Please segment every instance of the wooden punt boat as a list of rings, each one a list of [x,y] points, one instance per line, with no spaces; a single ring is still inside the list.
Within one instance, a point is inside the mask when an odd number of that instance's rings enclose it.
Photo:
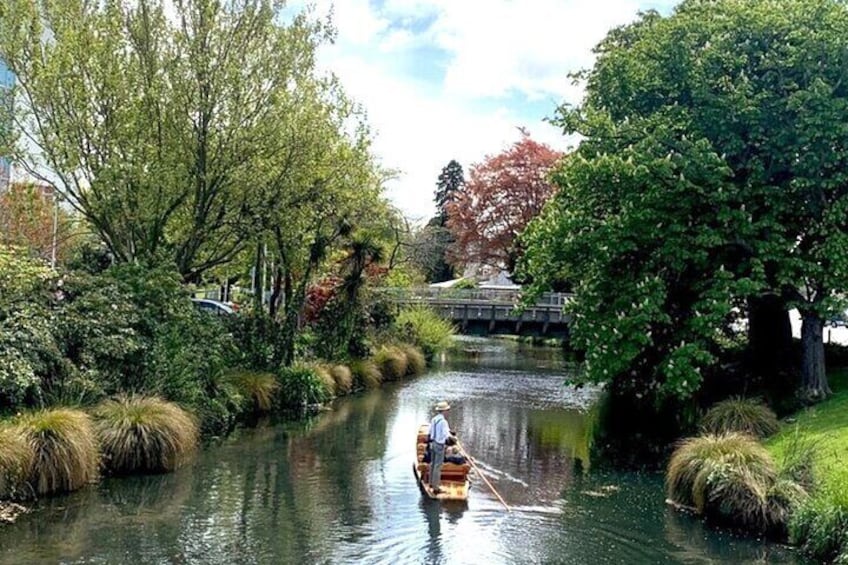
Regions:
[[[468,474],[472,465],[467,463],[460,465],[446,462],[442,467],[440,486],[441,492],[436,495],[429,483],[429,476],[430,464],[424,461],[424,455],[427,448],[429,433],[429,424],[424,424],[419,427],[416,440],[416,460],[413,466],[413,471],[420,488],[425,495],[434,500],[455,501],[467,501],[470,484]]]

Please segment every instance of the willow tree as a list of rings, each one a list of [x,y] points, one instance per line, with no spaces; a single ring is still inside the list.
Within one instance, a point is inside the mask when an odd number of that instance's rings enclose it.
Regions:
[[[848,269],[848,130],[843,126],[848,97],[844,70],[848,64],[848,10],[839,0],[687,0],[666,18],[654,12],[644,13],[636,23],[613,30],[597,48],[597,64],[584,74],[588,91],[581,106],[560,108],[559,120],[566,131],[585,137],[576,155],[566,160],[558,175],[561,192],[524,238],[528,248],[524,268],[542,285],[559,276],[577,281],[575,338],[587,348],[589,379],[612,380],[649,396],[687,398],[700,389],[703,370],[715,363],[731,310],[770,295],[781,305],[799,307],[803,318],[802,394],[817,399],[828,393],[821,336],[822,321],[838,304]]]
[[[294,100],[290,93],[315,75],[314,58],[316,47],[331,36],[331,29],[303,14],[287,21],[280,12],[281,3],[270,0],[155,0],[88,2],[81,0],[7,0],[0,18],[0,56],[17,76],[15,127],[22,134],[17,159],[34,175],[54,184],[68,202],[84,216],[119,262],[163,256],[174,262],[185,278],[194,280],[211,267],[227,262],[244,247],[254,222],[249,212],[254,171],[261,168],[279,135],[277,118]]]

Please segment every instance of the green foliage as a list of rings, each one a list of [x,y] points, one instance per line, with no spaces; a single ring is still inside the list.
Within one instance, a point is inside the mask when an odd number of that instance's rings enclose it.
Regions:
[[[782,460],[780,460],[780,475],[800,485],[808,491],[812,492],[816,486],[815,475],[815,462],[820,449],[820,444],[814,439],[800,432],[799,427],[793,426],[794,431],[787,440],[782,451]]]
[[[848,92],[841,87],[847,40],[842,30],[848,23],[848,15],[841,2],[830,0],[729,0],[713,2],[685,1],[669,17],[646,11],[636,23],[612,30],[598,46],[595,66],[580,76],[587,81],[587,95],[580,107],[562,106],[558,122],[568,134],[578,134],[584,140],[555,175],[561,191],[522,239],[527,251],[520,271],[540,292],[565,279],[575,282],[573,338],[576,346],[586,351],[588,381],[638,378],[639,393],[688,398],[698,391],[704,369],[716,361],[728,315],[747,298],[769,291],[794,298],[798,305],[822,313],[832,307],[832,297],[843,288],[848,261],[846,227],[841,221],[848,202],[844,149],[847,132],[838,119],[848,107]],[[816,291],[804,295],[797,285]]]
[[[425,283],[425,278],[423,274],[418,271],[415,267],[407,263],[403,263],[394,267],[388,271],[382,282],[385,287],[392,288],[411,288]]]
[[[0,424],[0,500],[24,498],[27,494],[26,485],[33,459],[33,452],[19,428],[6,424]]]
[[[261,373],[246,371],[236,371],[227,375],[227,379],[244,398],[248,399],[251,403],[253,411],[259,413],[268,412],[273,408],[276,396],[280,386],[276,376],[271,373]]]
[[[170,472],[182,466],[196,450],[199,434],[195,418],[175,404],[155,397],[128,396],[122,395],[104,402],[93,411],[97,436],[99,440],[106,469],[115,474]]]
[[[228,353],[234,345],[218,318],[194,310],[190,307],[162,325],[153,338],[143,374],[143,381],[134,386],[132,382],[128,382],[124,389],[149,392],[161,395],[169,400],[188,405],[196,404],[201,397],[214,394],[215,387],[227,365]]]
[[[16,424],[34,454],[29,479],[30,486],[37,495],[73,491],[98,478],[99,457],[97,441],[93,425],[88,415],[81,411],[64,408],[57,408],[27,413],[18,418]]]
[[[425,372],[427,366],[425,357],[422,351],[417,347],[407,344],[402,344],[397,347],[405,354],[407,365],[406,376],[416,376]]]
[[[244,397],[230,384],[220,378],[214,382],[210,393],[201,397],[191,406],[191,410],[195,413],[199,421],[201,436],[206,437],[223,437],[234,428],[240,415],[245,412]]]
[[[848,426],[845,421],[848,410],[848,372],[842,371],[830,375],[835,395],[819,405],[806,408],[796,414],[794,425],[784,427],[779,433],[768,440],[767,445],[777,461],[813,459],[800,464],[812,467],[810,472],[815,474],[815,483],[826,489],[831,483],[840,481],[844,464],[842,455],[848,450]]]
[[[15,105],[22,124],[37,115],[42,126],[21,134],[36,148],[19,147],[20,157],[29,163],[44,161],[56,173],[63,194],[80,209],[118,262],[130,262],[168,253],[181,274],[192,277],[232,258],[240,249],[260,204],[273,209],[269,202],[254,201],[268,179],[284,175],[292,184],[306,181],[307,165],[301,161],[302,146],[315,145],[308,133],[292,127],[299,121],[313,120],[317,129],[330,119],[308,106],[323,108],[334,81],[321,81],[315,69],[315,50],[331,36],[328,26],[305,15],[280,19],[273,3],[251,0],[235,6],[192,0],[180,4],[185,24],[166,16],[162,3],[146,5],[144,11],[130,5],[65,2],[51,7],[25,0],[7,0],[0,29],[0,55],[16,75],[27,104]],[[87,87],[66,78],[72,75],[86,75]],[[321,146],[331,159],[340,157],[331,144]],[[60,107],[50,102],[55,96],[68,102]],[[102,127],[103,115],[109,115],[109,127]],[[315,174],[331,180],[327,170]],[[138,41],[139,29],[148,40]],[[34,39],[48,35],[51,42]],[[250,194],[244,192],[250,178]]]
[[[436,355],[449,347],[455,330],[451,323],[441,318],[428,307],[421,305],[416,305],[402,309],[396,318],[394,324],[395,331],[401,340],[411,343],[421,348],[428,360],[433,359]]]
[[[343,359],[349,357],[351,349],[365,349],[364,345],[360,346],[356,343],[366,335],[363,305],[358,302],[351,303],[345,295],[339,292],[329,300],[321,311],[315,327],[316,340],[314,344],[315,354],[318,358],[331,359]]]
[[[692,437],[680,443],[668,464],[666,483],[669,498],[680,504],[693,507],[699,514],[757,532],[779,532],[785,529],[787,520],[792,508],[804,499],[805,493],[801,487],[785,479],[780,479],[773,461],[768,451],[749,435],[736,433]]]
[[[330,399],[331,395],[321,378],[312,367],[301,365],[290,366],[279,369],[278,377],[280,382],[280,395],[283,408],[290,409],[302,409],[308,406],[323,403]]]
[[[704,416],[701,422],[701,426],[704,432],[714,434],[737,432],[747,434],[760,439],[768,437],[776,433],[781,427],[775,414],[768,406],[757,400],[742,398],[732,398],[720,402],[711,407]]]
[[[447,220],[447,211],[448,205],[456,199],[459,193],[464,187],[466,183],[462,165],[457,161],[453,159],[441,170],[437,180],[435,194],[435,201],[437,209],[439,213],[439,225],[444,226]]]
[[[373,355],[373,361],[379,370],[382,377],[382,382],[390,382],[398,380],[406,375],[408,366],[407,358],[404,352],[396,346],[383,346]]]
[[[23,403],[33,405],[42,401],[41,379],[57,370],[62,364],[60,351],[51,331],[51,322],[49,312],[50,291],[53,286],[53,275],[41,261],[29,258],[23,250],[0,244],[0,412]]]
[[[778,460],[783,459],[787,477],[793,474],[803,480],[809,481],[813,489],[811,498],[800,506],[790,519],[789,538],[792,543],[800,546],[803,552],[813,558],[823,562],[833,560],[841,562],[848,558],[848,472],[846,472],[844,455],[848,449],[848,426],[845,419],[848,414],[848,372],[841,371],[830,375],[834,395],[818,405],[806,408],[795,415],[795,425],[785,427],[781,432],[768,440],[768,447]]]
[[[112,393],[128,385],[126,375],[137,375],[149,343],[149,327],[142,327],[142,321],[151,305],[145,298],[136,299],[131,286],[121,281],[128,274],[122,273],[116,278],[117,270],[108,270],[96,276],[80,272],[67,273],[62,279],[61,298],[54,306],[55,323],[53,332],[62,354],[70,366],[64,374],[55,374],[44,382],[45,393],[51,402],[70,402],[79,403],[97,400],[104,395]],[[136,276],[143,277],[139,271]]]
[[[79,272],[66,273],[56,282],[39,264],[4,247],[0,253],[0,275],[13,281],[0,295],[0,357],[6,361],[0,364],[0,411],[26,406],[61,403],[86,404],[120,392],[157,394],[192,407],[200,414],[204,431],[221,432],[231,426],[239,409],[238,395],[221,381],[221,373],[230,362],[240,359],[231,336],[218,318],[206,315],[193,308],[173,267],[135,264],[112,267],[96,275]]]
[[[447,260],[447,255],[451,246],[455,241],[448,228],[442,225],[443,220],[442,216],[436,216],[427,225],[417,229],[411,233],[408,254],[412,264],[421,271],[426,282],[440,282],[451,280],[454,275],[454,270]]]
[[[822,562],[836,561],[841,563],[848,555],[848,500],[845,493],[848,492],[848,478],[844,474],[841,484],[834,484],[815,495],[792,515],[789,526],[789,538],[791,543],[799,545],[805,554]]]
[[[271,318],[262,312],[247,312],[239,315],[227,317],[223,322],[233,337],[235,347],[231,356],[228,360],[228,364],[232,366],[246,367],[258,371],[274,371],[275,344],[279,337],[280,329]]]
[[[380,387],[383,380],[380,370],[372,360],[355,360],[350,363],[350,368],[354,379],[355,387],[369,389]]]
[[[459,290],[468,289],[476,289],[478,285],[477,285],[476,281],[472,278],[462,278],[455,284],[450,288]]]

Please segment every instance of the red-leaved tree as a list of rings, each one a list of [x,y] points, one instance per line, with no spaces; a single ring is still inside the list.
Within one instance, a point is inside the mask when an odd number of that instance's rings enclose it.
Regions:
[[[0,194],[0,243],[23,247],[49,261],[55,244],[57,259],[61,262],[68,249],[68,237],[71,231],[71,219],[68,213],[56,207],[51,188],[29,183],[14,183]]]
[[[522,129],[522,138],[503,153],[486,157],[482,163],[472,165],[468,182],[447,206],[447,226],[456,241],[450,249],[450,258],[454,265],[478,264],[504,270],[511,270],[520,252],[516,247],[516,238],[539,212],[555,190],[548,178],[549,171],[562,155],[548,146],[534,141]]]

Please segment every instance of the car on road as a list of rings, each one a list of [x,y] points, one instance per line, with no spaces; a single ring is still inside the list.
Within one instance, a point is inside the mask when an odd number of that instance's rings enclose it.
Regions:
[[[834,315],[828,320],[826,321],[825,325],[829,325],[835,327],[844,327],[848,326],[848,312],[844,312]]]
[[[192,298],[191,301],[198,310],[218,315],[233,315],[237,310],[232,306],[226,303],[217,300],[198,298]]]

